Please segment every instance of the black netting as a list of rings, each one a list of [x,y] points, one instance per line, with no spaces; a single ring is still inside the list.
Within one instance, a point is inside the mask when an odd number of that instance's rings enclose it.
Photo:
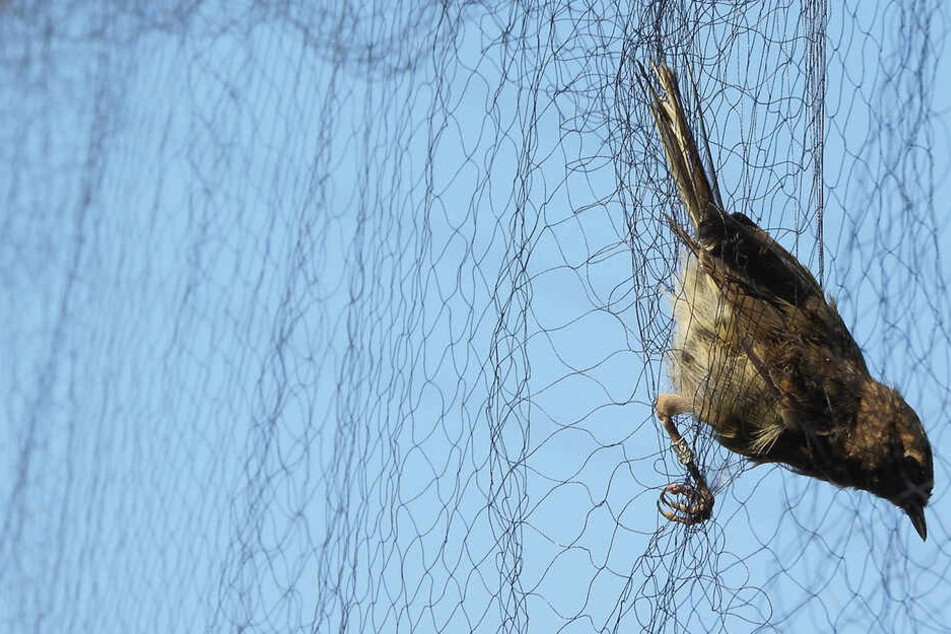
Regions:
[[[12,632],[948,632],[947,425],[951,373],[945,262],[949,160],[946,9],[936,1],[434,3],[377,1],[366,3],[0,3],[0,299],[6,325],[0,336],[0,630]],[[936,482],[924,545],[897,509],[865,493],[836,489],[774,467],[752,467],[713,443],[705,426],[682,423],[718,497],[712,521],[689,529],[663,521],[655,507],[661,487],[684,476],[650,407],[668,383],[662,358],[670,337],[669,292],[679,255],[663,213],[682,214],[637,80],[637,64],[662,56],[679,71],[690,104],[702,109],[725,203],[765,226],[821,278],[865,352],[873,373],[899,388],[922,417],[936,451]]]

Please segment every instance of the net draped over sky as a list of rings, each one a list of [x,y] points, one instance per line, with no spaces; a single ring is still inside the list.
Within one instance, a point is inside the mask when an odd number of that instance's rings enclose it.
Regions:
[[[943,632],[951,630],[947,426],[951,370],[947,296],[949,105],[946,8],[935,2],[590,2],[147,3],[3,3],[0,9],[0,299],[6,326],[0,333],[0,630],[12,632]],[[639,63],[662,57],[677,70],[694,113],[702,110],[726,206],[761,223],[820,277],[864,350],[872,373],[899,388],[919,413],[935,448],[936,484],[923,545],[902,513],[884,501],[767,466],[754,468],[716,445],[704,425],[682,423],[718,497],[712,521],[690,528],[666,523],[655,508],[660,489],[684,475],[653,415],[652,400],[669,386],[663,360],[670,336],[669,294],[680,255],[663,213],[684,219],[636,77]]]

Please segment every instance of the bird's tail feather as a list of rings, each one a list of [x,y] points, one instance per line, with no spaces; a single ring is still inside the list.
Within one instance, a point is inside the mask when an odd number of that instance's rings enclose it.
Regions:
[[[689,125],[675,74],[664,62],[651,64],[663,92],[662,96],[658,93],[646,71],[642,69],[650,106],[670,170],[676,182],[681,198],[696,231],[714,217],[720,217],[723,212],[714,172],[709,179],[693,132]],[[700,119],[701,132],[705,131]]]

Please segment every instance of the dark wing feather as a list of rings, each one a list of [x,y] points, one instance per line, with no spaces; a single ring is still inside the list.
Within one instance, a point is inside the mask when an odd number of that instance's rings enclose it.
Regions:
[[[708,222],[699,228],[699,240],[711,255],[723,261],[737,275],[747,280],[757,288],[762,297],[780,299],[797,306],[810,297],[822,297],[821,287],[808,270],[799,263],[797,259],[784,249],[764,231],[743,214],[723,215],[721,223]]]
[[[751,334],[764,329],[780,329],[771,333],[759,332],[768,341],[793,345],[811,345],[867,372],[863,356],[834,306],[827,301],[819,284],[812,275],[798,260],[751,220],[740,214],[733,214],[719,236],[700,238],[706,247],[707,257],[718,260],[721,266],[716,267],[719,277],[733,280],[730,293],[747,295],[750,299],[766,302],[777,307],[782,323],[749,324]]]
[[[779,397],[780,413],[788,428],[812,434],[843,428],[837,418],[851,415],[858,406],[858,395],[846,377],[868,374],[863,355],[834,307],[827,302],[814,278],[793,256],[746,217],[734,215],[718,237],[704,236],[705,247],[699,250],[698,257],[704,270],[715,282],[736,316],[738,333],[760,373]]]

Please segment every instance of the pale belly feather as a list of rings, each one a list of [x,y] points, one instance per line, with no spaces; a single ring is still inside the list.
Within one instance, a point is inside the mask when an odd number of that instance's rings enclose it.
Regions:
[[[693,255],[686,257],[677,280],[673,298],[674,326],[673,346],[669,358],[670,374],[676,390],[693,401],[693,411],[696,417],[712,427],[723,445],[732,450],[755,458],[774,443],[782,429],[775,394],[768,386],[747,354],[751,342],[744,341],[730,306],[725,302],[713,280],[702,269]]]

